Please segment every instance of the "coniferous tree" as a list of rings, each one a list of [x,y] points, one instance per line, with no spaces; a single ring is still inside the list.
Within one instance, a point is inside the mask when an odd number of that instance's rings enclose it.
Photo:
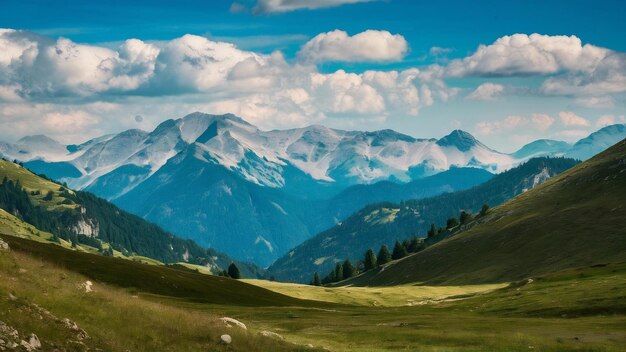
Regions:
[[[319,275],[316,271],[315,273],[311,284],[314,286],[321,286],[321,280]]]
[[[364,261],[364,270],[367,271],[373,269],[377,266],[377,259],[372,249],[368,249],[365,254]]]
[[[241,277],[241,275],[239,269],[235,264],[236,263],[231,263],[228,268],[228,274],[231,278],[236,279],[240,279]]]
[[[486,215],[490,208],[488,204],[483,204],[483,205],[480,211],[480,214],[479,214],[481,217]]]
[[[448,219],[446,225],[446,229],[451,229],[459,225],[459,221],[453,216]]]
[[[402,258],[406,256],[407,254],[406,248],[398,241],[395,242],[397,243],[395,243],[392,255],[392,259],[396,260]]]
[[[472,215],[469,213],[465,211],[461,211],[460,218],[460,224],[464,225],[465,224],[466,224],[472,220]]]
[[[391,255],[386,245],[382,245],[379,251],[377,258],[377,265],[380,266],[387,263],[392,260],[391,259]]]
[[[420,247],[420,242],[417,236],[415,235],[414,235],[411,240],[408,247],[407,246],[407,251],[411,253],[414,253],[418,251]]]
[[[335,273],[335,280],[338,281],[342,280],[344,276],[343,272],[343,268],[342,264],[338,263],[336,264]]]
[[[53,199],[54,195],[53,191],[49,191],[43,199],[45,201],[51,201]]]
[[[428,238],[431,238],[437,235],[438,233],[437,229],[435,224],[431,224],[431,227],[429,231],[427,232]]]
[[[350,259],[346,259],[342,265],[343,277],[344,280],[354,276],[355,272],[354,268],[352,264],[349,260]]]

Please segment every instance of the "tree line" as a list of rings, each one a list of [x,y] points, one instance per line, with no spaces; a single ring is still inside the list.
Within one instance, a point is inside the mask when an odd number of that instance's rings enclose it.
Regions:
[[[419,238],[415,235],[410,239],[396,240],[391,253],[385,243],[381,246],[377,255],[371,247],[364,253],[363,258],[353,265],[348,258],[342,263],[337,263],[335,269],[330,271],[322,280],[318,272],[315,272],[310,284],[316,286],[324,285],[348,279],[362,273],[376,269],[394,260],[398,260],[412,253],[416,253],[437,242],[438,238],[445,234],[449,234],[459,229],[461,225],[465,225],[478,218],[485,216],[490,209],[488,204],[484,204],[478,214],[474,215],[463,210],[458,217],[453,216],[448,219],[445,227],[439,227],[432,223],[428,231],[426,240]]]

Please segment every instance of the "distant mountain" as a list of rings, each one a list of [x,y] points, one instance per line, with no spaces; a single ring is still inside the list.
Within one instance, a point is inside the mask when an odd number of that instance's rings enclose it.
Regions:
[[[176,234],[225,251],[240,259],[268,265],[291,247],[334,224],[371,201],[407,199],[411,196],[430,196],[475,185],[484,178],[477,174],[463,185],[460,180],[447,188],[437,185],[412,186],[411,182],[452,169],[473,168],[492,173],[500,173],[527,159],[530,155],[517,156],[501,153],[488,148],[468,133],[458,130],[440,139],[418,139],[390,130],[366,132],[336,130],[319,125],[287,130],[262,131],[235,115],[212,115],[194,113],[179,119],[165,121],[152,131],[129,130],[118,134],[103,136],[78,145],[65,146],[44,136],[28,137],[14,144],[0,144],[0,154],[10,159],[17,159],[36,172],[68,184],[70,188],[85,190],[112,201],[123,208],[157,223]],[[203,199],[202,211],[191,212],[197,199]],[[552,155],[556,152],[542,148],[534,154]],[[334,198],[340,206],[327,208],[327,203]],[[225,221],[237,217],[238,225]],[[244,233],[247,243],[240,243]],[[347,196],[351,191],[354,196],[354,200]],[[267,216],[278,216],[270,221]],[[406,187],[395,186],[407,183]]]
[[[435,284],[452,285],[505,282],[538,277],[561,270],[626,262],[626,213],[623,208],[626,197],[626,140],[622,140],[607,150],[533,189],[489,211],[485,217],[478,220],[467,229],[420,252],[392,263],[379,270],[373,270],[341,284],[363,286],[382,286],[417,283],[429,285]]]
[[[513,156],[518,159],[522,159],[545,156],[561,156],[565,154],[572,146],[572,145],[566,142],[553,140],[544,139],[540,139],[530,143],[520,148],[517,152],[513,153]]]
[[[0,209],[8,214],[0,219],[0,229],[9,223],[3,223],[12,216],[35,227],[21,232],[28,237],[63,244],[111,256],[124,256],[130,258],[138,258],[145,257],[165,263],[186,263],[201,266],[214,273],[226,268],[234,261],[229,257],[214,250],[202,248],[192,241],[179,238],[137,216],[129,214],[110,203],[89,193],[80,191],[74,192],[60,185],[34,174],[22,167],[9,161],[0,160]],[[253,265],[245,263],[238,263],[243,275],[255,278],[264,272]]]
[[[617,124],[615,125],[607,126],[595,132],[574,144],[571,149],[566,152],[565,156],[581,160],[585,160],[605,150],[611,146],[626,138],[626,125],[622,124]]]
[[[461,210],[477,212],[484,203],[494,206],[533,188],[576,164],[576,160],[560,158],[537,158],[495,176],[488,181],[467,190],[443,194],[435,197],[405,201],[400,204],[384,203],[370,205],[360,210],[329,230],[322,232],[298,246],[276,261],[268,270],[277,280],[304,283],[309,281],[315,271],[325,276],[337,263],[347,258],[353,261],[360,260],[367,249],[371,248],[377,251],[380,246],[385,244],[391,248],[395,241],[409,238],[414,235],[426,238],[426,233],[431,224],[443,225],[450,216],[458,216]]]

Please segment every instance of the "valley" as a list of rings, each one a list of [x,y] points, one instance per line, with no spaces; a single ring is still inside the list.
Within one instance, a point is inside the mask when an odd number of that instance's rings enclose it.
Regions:
[[[33,333],[44,350],[88,351],[96,349],[146,351],[162,350],[301,351],[390,351],[399,349],[429,351],[547,350],[552,351],[620,351],[625,343],[626,261],[623,245],[624,213],[619,211],[626,186],[626,140],[488,211],[471,226],[400,260],[326,287],[282,283],[260,280],[236,280],[204,274],[181,266],[165,266],[112,257],[53,243],[42,233],[9,213],[1,216],[0,237],[5,244],[0,251],[0,316],[5,332],[16,330],[19,338],[32,340]],[[596,211],[594,226],[581,226],[586,217],[578,214]],[[245,329],[221,320],[226,316],[245,324]],[[569,207],[550,208],[561,201]],[[228,334],[230,343],[221,342],[224,334]],[[13,335],[1,337],[12,342]]]

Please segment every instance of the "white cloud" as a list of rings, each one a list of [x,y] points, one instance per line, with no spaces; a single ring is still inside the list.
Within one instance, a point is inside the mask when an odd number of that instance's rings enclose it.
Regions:
[[[453,50],[454,49],[444,47],[434,46],[429,49],[429,54],[432,56],[441,56],[446,55],[452,52]]]
[[[614,99],[610,96],[591,96],[587,97],[583,96],[575,98],[575,103],[580,106],[584,107],[593,108],[611,108],[615,106]]]
[[[524,117],[518,116],[509,116],[503,120],[499,121],[482,121],[475,125],[475,129],[479,135],[489,135],[505,131],[508,131],[528,123],[528,119]]]
[[[589,126],[589,121],[586,119],[572,112],[559,112],[559,116],[561,123],[565,126]]]
[[[346,4],[350,4],[373,1],[374,0],[259,0],[252,11],[256,14],[266,14],[287,12],[304,9],[312,10],[316,9],[340,6]]]
[[[320,73],[316,66],[288,62],[280,51],[267,55],[239,49],[234,44],[192,35],[187,35],[167,41],[147,43],[136,39],[125,40],[117,49],[81,44],[63,38],[55,40],[20,31],[0,31],[0,120],[3,126],[11,126],[20,133],[47,133],[64,141],[82,134],[81,140],[97,132],[117,131],[122,128],[152,128],[156,120],[179,116],[190,111],[233,112],[264,128],[296,127],[329,119],[347,125],[355,121],[367,121],[378,124],[390,115],[415,116],[422,108],[433,105],[436,100],[445,101],[458,93],[458,89],[448,87],[443,80],[443,68],[435,65],[419,69],[380,71],[376,70],[354,73],[342,71]],[[0,140],[12,136],[0,130]],[[348,41],[361,40],[358,36],[347,37]],[[141,121],[134,120],[137,114],[145,118]],[[52,96],[59,105],[49,104]],[[75,127],[66,129],[68,123]]]
[[[337,30],[319,34],[305,44],[298,54],[298,58],[302,61],[307,62],[324,62],[328,61],[341,62],[373,62],[396,61],[400,60],[405,56],[408,51],[408,43],[402,35],[396,34],[394,35],[387,31],[369,30],[350,36],[345,31]]]
[[[488,83],[484,83],[480,85],[473,91],[467,97],[472,100],[484,100],[486,101],[490,100],[494,100],[496,96],[500,95],[505,90],[504,86],[500,84]]]
[[[16,87],[15,92],[22,97],[35,96],[85,96],[107,91],[123,91],[134,90],[147,81],[153,74],[159,49],[153,45],[134,39],[126,40],[117,51],[102,47],[78,44],[64,38],[53,41],[28,32],[9,30],[0,30],[0,37],[0,76],[0,86]]]
[[[568,129],[570,130],[565,130],[557,132],[553,134],[553,138],[563,138],[570,141],[577,140],[588,136],[589,135],[589,131],[585,130],[575,129]]]
[[[474,54],[462,59],[453,60],[447,68],[448,74],[452,76],[504,76],[553,74],[562,71],[572,71],[591,72],[611,51],[607,49],[587,44],[583,45],[580,39],[575,36],[552,36],[536,34],[513,34],[515,35],[501,37],[489,45],[480,45]]]
[[[547,94],[562,95],[587,96],[596,96],[614,93],[621,93],[626,92],[626,54],[611,52],[588,71],[576,71],[563,75],[549,78],[541,85],[541,91]]]
[[[597,121],[596,122],[596,126],[600,127],[604,127],[610,125],[621,123],[625,123],[626,119],[624,115],[602,115],[604,116],[599,117]]]
[[[545,131],[546,130],[554,124],[555,120],[556,119],[546,114],[539,113],[535,113],[531,115],[531,120],[535,128],[541,131]]]

